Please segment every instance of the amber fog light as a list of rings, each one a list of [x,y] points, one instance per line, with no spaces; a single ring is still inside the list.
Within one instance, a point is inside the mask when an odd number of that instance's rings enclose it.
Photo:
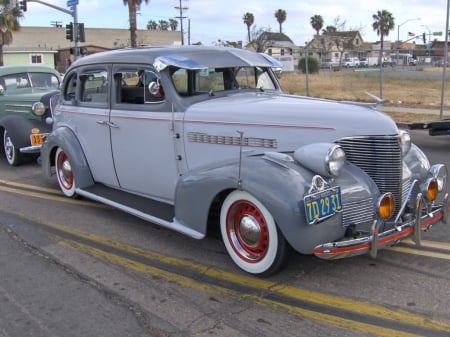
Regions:
[[[378,202],[378,213],[382,220],[387,220],[392,217],[395,207],[395,199],[392,193],[386,193],[381,196],[381,197]]]
[[[432,178],[428,180],[427,181],[426,189],[425,193],[427,200],[431,202],[432,201],[436,200],[438,193],[439,189],[439,185],[437,180],[436,178]]]

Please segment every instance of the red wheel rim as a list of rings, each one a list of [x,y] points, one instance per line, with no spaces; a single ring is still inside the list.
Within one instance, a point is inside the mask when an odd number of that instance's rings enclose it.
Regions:
[[[69,160],[67,156],[64,152],[62,152],[58,155],[57,162],[57,176],[61,186],[66,190],[70,190],[73,186],[74,181],[72,169]]]
[[[238,200],[232,204],[227,213],[226,221],[227,225],[227,238],[232,248],[239,257],[249,263],[256,263],[260,261],[266,256],[269,246],[269,234],[267,225],[264,217],[261,211],[252,203],[246,200]]]

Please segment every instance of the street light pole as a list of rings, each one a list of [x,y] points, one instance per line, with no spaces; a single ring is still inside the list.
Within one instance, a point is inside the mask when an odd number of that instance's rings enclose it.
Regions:
[[[421,20],[421,18],[411,18],[398,25],[397,44],[397,51],[396,60],[396,64],[398,64],[398,57],[400,46],[400,27],[405,24],[411,21],[417,20]]]

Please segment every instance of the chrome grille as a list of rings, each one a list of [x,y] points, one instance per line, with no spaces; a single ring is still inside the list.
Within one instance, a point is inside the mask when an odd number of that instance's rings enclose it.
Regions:
[[[378,187],[381,193],[390,192],[394,195],[396,202],[396,209],[395,213],[399,212],[402,199],[402,162],[400,142],[398,136],[374,136],[372,137],[356,137],[339,139],[336,143],[340,145],[344,150],[349,161],[363,170],[369,175]]]

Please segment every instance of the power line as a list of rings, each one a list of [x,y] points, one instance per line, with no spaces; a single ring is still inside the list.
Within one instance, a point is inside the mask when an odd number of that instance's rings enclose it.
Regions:
[[[182,4],[182,0],[179,0],[179,6],[175,6],[174,8],[179,10],[180,12],[179,16],[175,17],[179,19],[180,19],[181,36],[182,44],[183,46],[184,44],[184,36],[183,23],[183,19],[187,17],[183,16],[183,12],[184,10],[188,10],[188,7],[186,6],[183,7]]]

